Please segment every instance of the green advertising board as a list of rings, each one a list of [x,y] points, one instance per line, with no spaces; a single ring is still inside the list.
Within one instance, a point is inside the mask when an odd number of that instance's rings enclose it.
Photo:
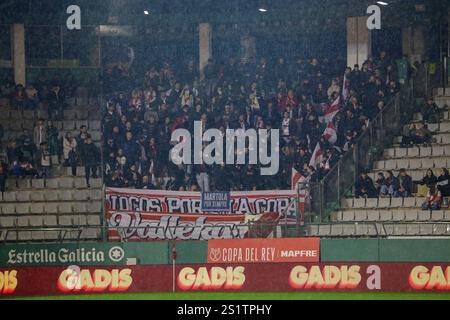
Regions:
[[[164,242],[151,242],[147,243],[75,243],[53,244],[32,244],[4,245],[0,246],[0,267],[39,266],[91,265],[96,266],[135,265],[150,265],[165,264],[169,263],[169,252],[168,248],[169,244]]]

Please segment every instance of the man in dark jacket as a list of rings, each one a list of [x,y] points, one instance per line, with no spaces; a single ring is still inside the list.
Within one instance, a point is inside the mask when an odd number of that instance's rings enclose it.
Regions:
[[[355,184],[355,197],[360,198],[358,197],[375,198],[377,197],[377,191],[374,186],[373,180],[368,176],[366,171],[363,171],[360,175]]]
[[[400,169],[398,177],[399,183],[399,187],[398,192],[399,196],[404,197],[411,197],[413,190],[412,191],[413,185],[412,178],[407,174],[405,169]]]
[[[96,145],[92,141],[92,137],[88,136],[85,144],[82,150],[83,151],[82,155],[82,159],[85,167],[85,171],[87,187],[90,188],[90,177],[91,171],[93,179],[97,178],[97,166],[99,162],[100,158],[100,153]]]

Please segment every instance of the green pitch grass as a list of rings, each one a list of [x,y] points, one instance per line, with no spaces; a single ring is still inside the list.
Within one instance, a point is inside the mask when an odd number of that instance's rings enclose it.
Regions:
[[[337,293],[329,292],[307,293],[303,292],[297,293],[201,293],[183,292],[181,293],[129,293],[107,294],[72,295],[23,298],[15,298],[26,300],[450,300],[450,293]]]

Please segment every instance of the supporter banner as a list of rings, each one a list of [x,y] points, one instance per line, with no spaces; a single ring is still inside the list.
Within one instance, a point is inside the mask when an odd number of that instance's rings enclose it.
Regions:
[[[273,230],[273,225],[277,223],[296,223],[303,220],[303,214],[297,218],[297,195],[294,190],[276,191],[230,192],[229,198],[231,208],[231,212],[205,212],[201,210],[201,192],[181,192],[161,190],[141,190],[106,188],[106,213],[109,229],[109,239],[114,241],[185,240],[200,240],[257,237],[262,238],[271,237]],[[304,202],[304,196],[299,196],[299,203],[300,211],[303,212]]]
[[[75,243],[53,244],[28,244],[6,245],[0,246],[0,266],[7,267],[30,266],[46,266],[93,265],[97,266],[106,265],[124,265],[147,264],[163,264],[168,263],[168,243],[144,243],[140,244],[132,243],[111,243]]]
[[[174,280],[178,291],[198,291],[273,292],[317,291],[358,292],[450,292],[450,265],[439,263],[326,263],[253,263],[247,264],[212,265],[177,265],[174,279],[171,265],[139,266],[109,267],[34,267],[0,268],[0,297],[8,296],[51,295],[89,293],[138,292],[171,292]]]
[[[245,263],[290,262],[318,262],[320,258],[319,247],[320,249],[320,238],[275,238],[271,239],[240,239],[208,240],[208,263]]]

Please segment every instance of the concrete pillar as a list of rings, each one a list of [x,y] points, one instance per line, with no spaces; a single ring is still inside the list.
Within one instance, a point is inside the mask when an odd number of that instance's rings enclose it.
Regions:
[[[26,82],[25,76],[26,76],[25,51],[25,33],[24,24],[12,24],[11,38],[12,44],[11,46],[12,50],[12,57],[14,72],[14,80],[16,84],[21,84],[25,86]]]
[[[255,37],[249,36],[243,36],[240,41],[241,45],[242,54],[242,58],[246,60],[244,61],[248,61],[252,58],[255,58],[256,54],[256,41]]]
[[[371,33],[366,24],[367,22],[367,17],[363,16],[364,17],[347,17],[347,65],[353,68],[354,64],[359,64],[361,66],[368,58],[372,53],[372,48]]]
[[[424,31],[423,27],[419,26],[410,26],[402,28],[402,47],[403,55],[407,55],[409,58],[411,63],[417,61],[421,62],[425,57],[425,38]]]
[[[200,23],[199,28],[199,64],[200,76],[202,80],[204,76],[203,71],[208,62],[208,59],[212,58],[212,31],[211,24],[207,23]]]

